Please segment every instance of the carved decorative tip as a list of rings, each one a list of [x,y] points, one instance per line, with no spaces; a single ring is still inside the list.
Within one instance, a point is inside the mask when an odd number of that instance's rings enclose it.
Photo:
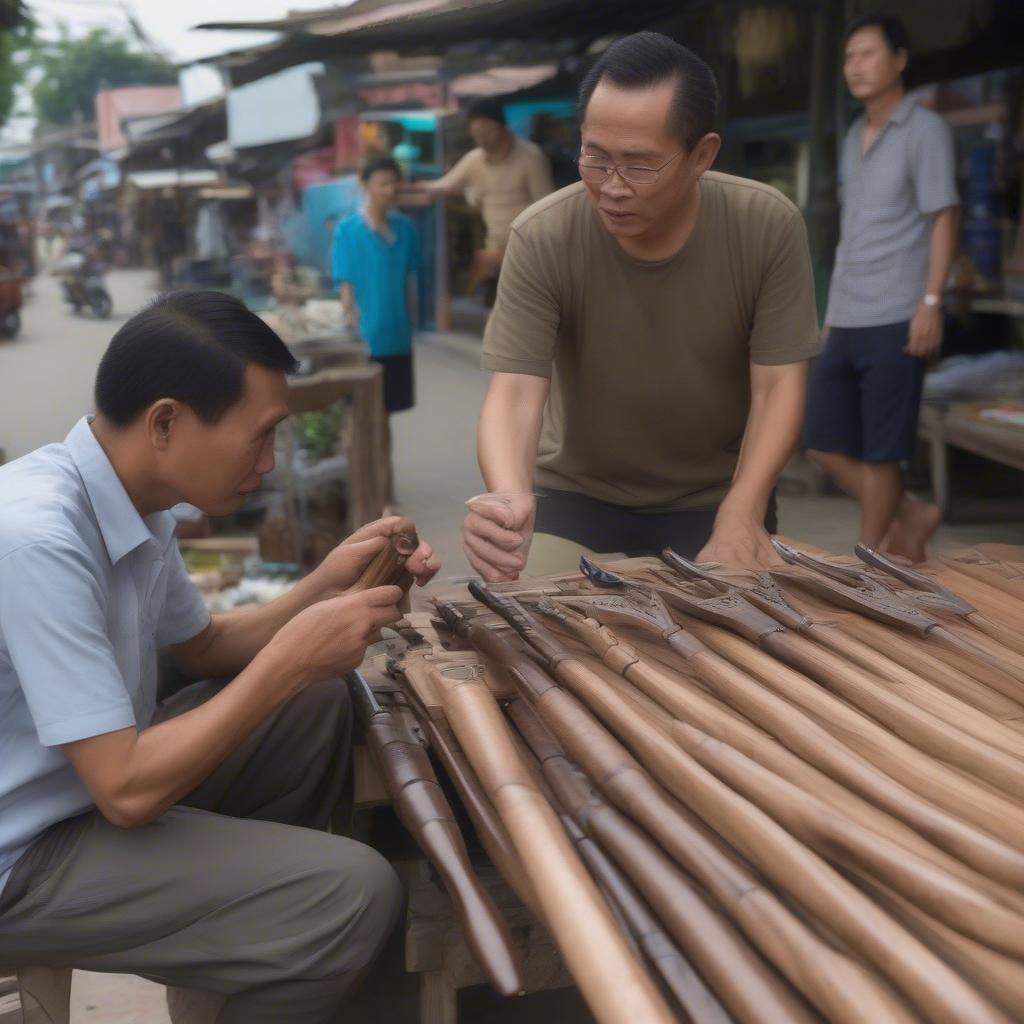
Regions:
[[[407,557],[413,554],[419,546],[419,540],[418,535],[414,532],[401,532],[393,536],[393,543],[396,550],[399,554]]]
[[[511,598],[494,590],[488,585],[481,581],[471,581],[468,585],[469,592],[475,600],[489,609],[504,617],[510,608],[517,608],[516,602]]]
[[[452,603],[438,600],[435,599],[434,604],[437,612],[445,624],[451,631],[455,632],[466,622],[466,618],[460,610]]]
[[[774,536],[770,538],[772,544],[781,557],[787,562],[791,564],[798,564],[799,552]]]
[[[674,569],[685,574],[690,575],[696,571],[700,571],[694,563],[682,556],[670,546],[666,546],[660,553],[661,558],[664,563]]]
[[[625,584],[623,578],[612,572],[603,568],[587,556],[581,556],[579,565],[582,573],[597,586],[608,588],[622,588]]]

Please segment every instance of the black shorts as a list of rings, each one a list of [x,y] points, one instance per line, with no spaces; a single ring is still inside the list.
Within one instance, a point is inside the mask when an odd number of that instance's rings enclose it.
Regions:
[[[397,356],[376,356],[372,358],[382,366],[384,373],[384,402],[386,411],[392,413],[406,410],[414,406],[414,380],[413,357],[411,353]]]
[[[910,335],[908,321],[875,327],[830,329],[824,351],[813,364],[810,377],[804,439],[807,449],[845,454],[872,464],[908,461],[913,457],[916,445],[918,417],[926,362],[903,351]]]
[[[628,557],[657,556],[664,547],[671,547],[683,557],[692,558],[705,546],[711,535],[718,508],[672,512],[652,513],[610,504],[580,493],[536,487],[537,505],[534,531],[569,539],[592,551],[600,553],[623,553]],[[769,533],[777,532],[776,499],[773,491],[764,523]]]

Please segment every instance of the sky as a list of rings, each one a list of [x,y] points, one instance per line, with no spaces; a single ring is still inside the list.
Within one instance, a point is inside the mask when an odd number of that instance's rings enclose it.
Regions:
[[[28,5],[41,25],[55,25],[60,21],[66,22],[72,30],[84,32],[98,26],[128,29],[123,9],[132,10],[147,33],[174,61],[188,61],[226,50],[271,40],[274,36],[254,33],[191,31],[194,25],[208,21],[269,20],[281,18],[291,10],[327,8],[332,5],[331,0],[122,0],[28,0]],[[334,0],[336,6],[348,6],[343,2]]]
[[[103,27],[129,35],[133,33],[125,11],[131,11],[156,50],[175,64],[183,64],[218,53],[271,41],[276,37],[273,33],[195,31],[193,26],[205,22],[277,20],[292,11],[348,6],[351,0],[282,0],[26,0],[26,4],[44,35],[55,35],[63,22],[73,35],[83,35],[94,28]],[[35,124],[27,89],[20,88],[15,113],[0,131],[0,146],[19,146],[31,139]],[[182,79],[185,102],[200,102],[220,93],[220,78],[212,69],[201,67],[186,73]]]

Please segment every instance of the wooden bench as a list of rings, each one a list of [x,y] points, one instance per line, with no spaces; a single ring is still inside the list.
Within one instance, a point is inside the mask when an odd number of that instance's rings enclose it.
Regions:
[[[951,519],[951,493],[948,464],[948,447],[953,446],[1017,470],[1024,470],[1024,429],[985,421],[980,418],[981,410],[1000,403],[990,399],[983,401],[953,404],[923,403],[919,424],[919,436],[929,444],[931,477],[934,499],[943,511],[944,518]]]

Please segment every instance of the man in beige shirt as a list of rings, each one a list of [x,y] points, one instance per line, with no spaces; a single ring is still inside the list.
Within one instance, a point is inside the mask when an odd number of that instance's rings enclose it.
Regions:
[[[439,180],[416,184],[435,198],[463,195],[471,205],[479,208],[486,230],[484,248],[475,254],[467,290],[471,295],[482,281],[498,276],[512,221],[530,205],[553,191],[550,163],[538,145],[518,137],[508,129],[501,103],[493,99],[475,101],[468,109],[468,129],[476,147],[466,154]]]
[[[570,568],[580,551],[654,553],[668,544],[690,557],[754,566],[774,560],[767,529],[774,529],[773,493],[776,479],[796,443],[803,415],[807,361],[819,348],[811,266],[802,217],[794,205],[769,186],[709,171],[721,143],[713,128],[718,91],[711,70],[697,56],[661,34],[642,33],[617,41],[596,64],[581,88],[581,183],[559,191],[520,215],[511,231],[496,304],[486,330],[482,365],[494,372],[479,422],[478,454],[488,491],[512,495],[503,502],[476,504],[464,523],[465,550],[472,566],[488,580],[512,578],[526,565],[526,537],[536,529],[529,572]]]

